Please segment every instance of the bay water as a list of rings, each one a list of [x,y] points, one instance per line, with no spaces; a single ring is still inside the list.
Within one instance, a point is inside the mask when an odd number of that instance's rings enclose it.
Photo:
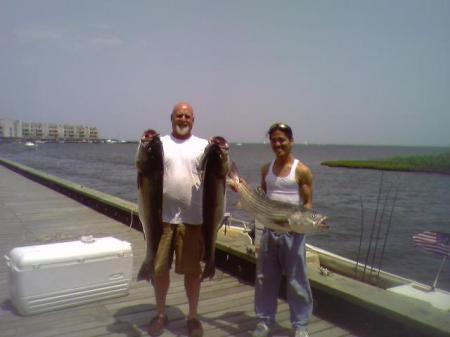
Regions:
[[[314,177],[314,190],[313,205],[317,211],[329,217],[330,233],[307,236],[307,242],[340,255],[374,265],[387,271],[432,285],[442,258],[415,247],[412,238],[414,234],[427,230],[450,232],[450,175],[403,172],[383,172],[375,170],[336,168],[331,168],[320,165],[322,161],[344,159],[362,160],[449,152],[449,148],[429,147],[367,146],[339,145],[294,145],[293,154],[312,169]],[[0,143],[0,157],[20,163],[58,177],[131,201],[136,203],[136,172],[134,161],[137,143],[43,143],[31,148],[18,143]],[[232,144],[230,154],[242,177],[256,188],[260,182],[260,167],[274,157],[268,144]],[[237,197],[230,189],[227,193],[227,210],[236,218],[252,221],[249,216],[236,207]],[[450,290],[450,262],[446,262],[437,287]]]

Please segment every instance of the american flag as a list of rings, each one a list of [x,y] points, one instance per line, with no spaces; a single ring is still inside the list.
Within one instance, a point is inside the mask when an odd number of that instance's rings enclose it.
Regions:
[[[413,240],[415,245],[423,248],[428,251],[439,255],[446,256],[450,256],[450,233],[437,232],[431,231],[424,231],[413,236]]]

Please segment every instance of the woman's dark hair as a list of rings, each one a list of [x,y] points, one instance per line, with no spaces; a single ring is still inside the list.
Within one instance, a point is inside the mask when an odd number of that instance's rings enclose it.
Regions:
[[[275,124],[271,125],[267,133],[270,139],[271,137],[273,132],[274,132],[277,130],[279,130],[286,134],[286,135],[291,141],[293,138],[293,133],[291,127],[284,123],[273,123]]]

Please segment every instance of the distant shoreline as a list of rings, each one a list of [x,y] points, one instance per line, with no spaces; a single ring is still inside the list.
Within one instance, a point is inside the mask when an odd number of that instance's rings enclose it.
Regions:
[[[95,139],[71,139],[39,138],[24,138],[0,137],[0,144],[5,143],[23,143],[27,142],[40,143],[111,143],[115,144],[126,143],[137,144],[140,140],[129,140],[109,138]],[[450,146],[446,145],[398,145],[394,144],[390,145],[382,144],[340,144],[325,143],[321,144],[311,143],[307,144],[303,143],[295,143],[294,146],[303,148],[310,147],[341,147],[345,146],[348,147],[389,148],[440,148],[444,151],[450,151]],[[235,146],[246,146],[263,145],[270,146],[267,142],[248,142],[230,141],[229,144]]]
[[[31,138],[20,138],[0,137],[0,143],[24,143],[28,142],[39,143],[108,143],[112,144],[123,143],[137,143],[137,141],[122,140],[116,139],[53,139]]]
[[[324,161],[320,165],[331,167],[337,167],[359,169],[369,169],[389,171],[419,172],[426,173],[434,173],[450,175],[450,152],[433,155],[428,155],[408,156],[388,158],[387,159],[358,161],[350,160]]]

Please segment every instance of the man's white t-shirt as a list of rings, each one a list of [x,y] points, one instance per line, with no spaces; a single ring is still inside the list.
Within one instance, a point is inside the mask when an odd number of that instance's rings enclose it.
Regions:
[[[163,204],[162,217],[163,222],[177,224],[181,223],[190,224],[202,224],[203,220],[202,213],[202,203],[203,187],[201,180],[199,167],[205,148],[208,144],[207,140],[192,135],[189,139],[184,140],[180,140],[170,135],[166,135],[161,138],[164,154]]]

